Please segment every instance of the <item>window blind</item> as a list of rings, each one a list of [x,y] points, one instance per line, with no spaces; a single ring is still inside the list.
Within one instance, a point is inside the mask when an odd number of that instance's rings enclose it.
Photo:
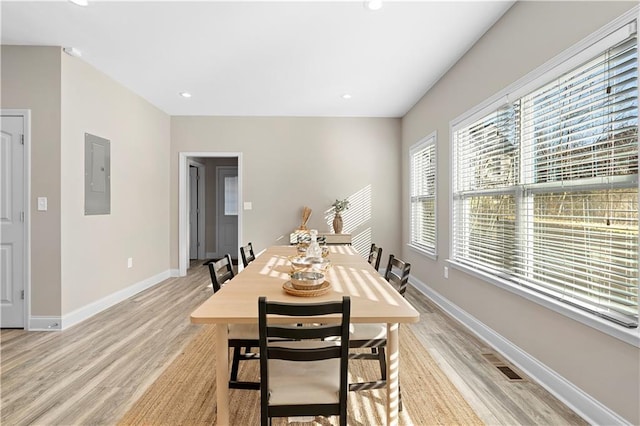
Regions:
[[[410,150],[410,154],[411,220],[410,240],[412,245],[433,254],[436,252],[436,217],[435,213],[436,203],[436,161],[435,136],[431,136],[419,143]]]
[[[452,259],[517,285],[521,285],[629,327],[638,325],[638,73],[637,40],[634,36],[608,49],[582,65],[509,104],[489,113],[475,122],[454,129],[453,172],[453,228]]]

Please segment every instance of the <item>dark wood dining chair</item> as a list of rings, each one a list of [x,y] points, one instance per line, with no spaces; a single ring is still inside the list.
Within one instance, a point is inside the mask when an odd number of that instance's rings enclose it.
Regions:
[[[411,264],[403,261],[399,259],[392,254],[389,258],[388,264],[384,276],[387,281],[405,298],[405,294],[411,269]]]
[[[240,361],[259,359],[259,354],[252,352],[251,348],[256,348],[259,346],[257,325],[251,324],[229,324],[228,331],[228,345],[233,351],[231,372],[230,373],[229,388],[242,389],[260,389],[260,382],[239,381],[238,377]],[[235,276],[231,255],[227,254],[224,257],[216,261],[211,261],[207,263],[209,269],[214,292],[216,293],[230,280]]]
[[[382,248],[375,245],[376,244],[372,242],[368,258],[368,262],[377,270],[379,270],[380,263],[382,256]]]
[[[224,284],[235,276],[232,260],[231,259],[231,255],[227,254],[220,259],[216,261],[213,260],[206,263],[208,266],[213,287],[214,293],[220,290]]]
[[[254,259],[255,261],[255,255],[252,244],[250,241],[246,246],[244,246],[240,247],[240,251],[243,264],[243,267],[247,267],[249,263],[251,263]]]
[[[265,297],[260,297],[258,303],[259,318],[261,389],[261,426],[270,425],[272,417],[308,416],[339,416],[339,424],[347,426],[347,411],[350,299],[344,295],[341,301],[314,303],[294,303],[268,302]],[[328,324],[317,322],[300,327],[295,325],[271,322],[275,316],[313,317],[328,314],[341,314],[341,322]]]
[[[353,382],[349,384],[349,390],[352,391],[386,388],[387,373],[386,354],[385,349],[387,345],[387,324],[382,323],[378,324],[350,324],[350,348],[355,349],[369,348],[370,352],[355,351],[350,353],[350,359],[354,359],[377,360],[380,367],[380,380],[371,381]],[[397,258],[390,254],[384,277],[404,298],[412,265]],[[399,409],[402,410],[402,402],[401,395],[399,392]]]

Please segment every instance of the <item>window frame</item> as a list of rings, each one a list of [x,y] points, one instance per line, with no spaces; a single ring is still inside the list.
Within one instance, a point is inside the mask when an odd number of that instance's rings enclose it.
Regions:
[[[409,233],[407,246],[419,253],[433,260],[437,260],[437,249],[438,241],[437,198],[438,193],[437,188],[438,179],[437,178],[437,156],[438,152],[437,145],[437,132],[435,131],[412,145],[409,149]],[[434,245],[432,249],[426,245],[419,244],[414,241],[414,235],[413,231],[414,227],[413,206],[414,175],[413,160],[415,155],[430,146],[433,146],[433,154],[434,162],[433,167],[434,191],[433,196],[429,195],[428,198],[433,200],[433,211],[434,223],[433,227]],[[423,198],[428,195],[420,195]]]
[[[640,328],[626,328],[586,311],[558,301],[549,296],[519,285],[515,285],[509,280],[492,273],[488,273],[480,268],[473,267],[454,260],[454,222],[455,218],[454,203],[454,142],[456,130],[469,125],[504,106],[510,103],[510,99],[514,100],[519,99],[539,88],[561,75],[575,68],[633,34],[637,32],[638,8],[636,7],[563,52],[480,104],[451,121],[449,127],[449,138],[450,160],[449,164],[451,185],[449,189],[450,217],[449,242],[449,257],[446,261],[450,266],[547,308],[632,345],[640,348]]]

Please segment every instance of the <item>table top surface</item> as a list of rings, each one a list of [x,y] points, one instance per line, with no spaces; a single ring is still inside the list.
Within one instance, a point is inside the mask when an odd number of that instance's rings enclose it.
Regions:
[[[292,269],[290,258],[297,255],[295,246],[272,246],[262,253],[241,272],[224,285],[222,289],[213,295],[191,314],[191,323],[256,323],[258,314],[257,301],[259,296],[266,296],[268,300],[295,303],[314,303],[341,299],[344,294],[351,297],[351,322],[370,323],[374,322],[401,323],[418,322],[419,314],[352,246],[331,246],[328,258],[331,263],[330,268],[325,272],[326,280],[331,284],[331,288],[326,294],[312,297],[300,297],[286,293],[282,286],[289,280]]]

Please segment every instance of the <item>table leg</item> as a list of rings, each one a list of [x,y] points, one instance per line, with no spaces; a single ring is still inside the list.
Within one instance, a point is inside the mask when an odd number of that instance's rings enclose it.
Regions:
[[[399,324],[395,323],[387,323],[387,396],[387,426],[396,426],[399,422],[399,371]]]
[[[223,426],[229,425],[229,399],[228,376],[228,324],[216,324],[216,372],[217,418],[216,425]]]

